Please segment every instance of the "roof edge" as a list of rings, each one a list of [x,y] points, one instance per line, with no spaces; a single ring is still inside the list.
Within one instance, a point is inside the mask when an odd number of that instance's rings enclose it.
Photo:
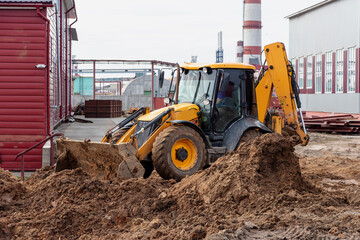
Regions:
[[[329,4],[329,3],[337,1],[338,0],[325,0],[321,2],[320,2],[309,7],[303,9],[299,11],[289,15],[284,18],[289,19],[290,19],[306,13],[310,11],[314,10],[325,5]]]

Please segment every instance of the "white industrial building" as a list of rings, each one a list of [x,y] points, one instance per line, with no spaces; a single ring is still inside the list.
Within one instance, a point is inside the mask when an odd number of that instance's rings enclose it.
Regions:
[[[360,93],[359,75],[360,71],[359,67],[360,27],[360,0],[326,0],[288,16],[289,22],[289,58],[293,63],[296,68],[297,76],[297,81],[300,88],[303,110],[310,111],[317,111],[341,113],[360,113]]]

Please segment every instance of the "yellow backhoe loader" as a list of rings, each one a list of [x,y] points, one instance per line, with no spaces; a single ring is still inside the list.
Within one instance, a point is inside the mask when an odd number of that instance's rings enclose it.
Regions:
[[[287,57],[284,45],[280,43],[268,44],[264,49],[268,68],[261,71],[258,80],[254,80],[255,66],[238,63],[196,64],[185,64],[177,69],[176,88],[173,98],[165,98],[167,107],[150,112],[148,107],[141,108],[130,116],[108,131],[100,143],[70,140],[65,138],[57,139],[57,147],[60,153],[56,166],[56,171],[69,168],[82,167],[84,171],[100,179],[126,179],[134,177],[148,177],[154,168],[163,178],[179,180],[209,165],[219,157],[238,148],[241,142],[249,140],[261,134],[274,131],[285,134],[290,134],[296,143],[306,145],[309,139],[304,126],[301,127],[298,117],[298,108],[301,114],[299,95],[293,68]],[[274,88],[285,115],[284,119],[280,116],[272,116],[268,111],[271,97]],[[160,85],[164,79],[160,78]],[[268,118],[269,125],[265,125]]]

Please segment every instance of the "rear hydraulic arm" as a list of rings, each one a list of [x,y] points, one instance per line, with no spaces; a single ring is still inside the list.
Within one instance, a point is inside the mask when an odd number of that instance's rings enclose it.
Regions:
[[[304,122],[303,125],[303,129],[301,128],[297,113],[298,108],[302,119],[301,106],[297,85],[295,81],[293,69],[287,58],[286,52],[283,43],[274,43],[264,47],[266,59],[268,65],[268,69],[264,74],[256,87],[256,91],[257,99],[259,120],[264,122],[267,111],[270,105],[273,90],[274,88],[278,98],[285,115],[284,117],[287,123],[287,127],[289,127],[296,132],[298,138],[298,142],[305,146],[308,142],[310,137],[306,133]]]

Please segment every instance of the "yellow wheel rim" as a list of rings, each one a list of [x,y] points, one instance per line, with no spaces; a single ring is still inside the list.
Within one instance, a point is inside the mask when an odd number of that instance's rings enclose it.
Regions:
[[[178,139],[173,145],[171,151],[171,156],[173,164],[179,169],[184,171],[189,170],[195,166],[197,159],[197,149],[195,145],[191,140],[182,138],[184,139]]]

